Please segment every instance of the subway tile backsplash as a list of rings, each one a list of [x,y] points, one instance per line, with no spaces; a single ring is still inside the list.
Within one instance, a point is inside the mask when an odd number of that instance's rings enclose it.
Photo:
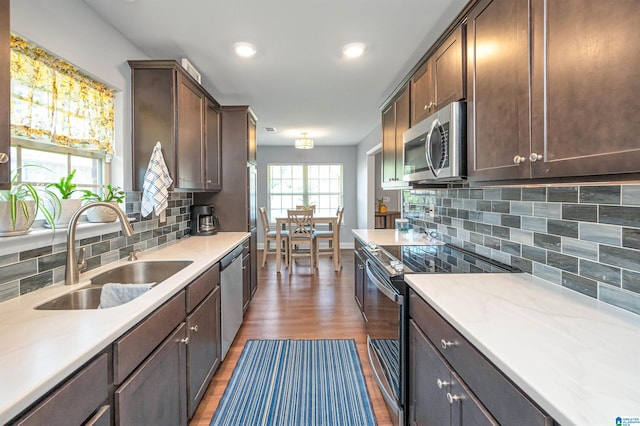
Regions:
[[[557,284],[640,315],[640,206],[640,185],[564,185],[469,188],[466,184],[449,184],[446,189],[419,189],[403,192],[403,216],[410,219],[414,229],[436,231],[442,240],[508,264]],[[436,217],[431,218],[428,213],[431,205],[435,206]]]
[[[190,233],[190,207],[192,203],[192,192],[170,192],[165,223],[160,224],[158,219],[151,216],[142,219],[140,214],[141,192],[130,192],[126,194],[125,209],[128,217],[134,217],[136,221],[132,223],[135,233],[132,237],[126,237],[119,231],[78,240],[77,247],[84,247],[88,268],[90,270],[126,257],[135,249],[143,250],[163,245],[171,241],[182,238]],[[49,245],[16,253],[0,256],[0,302],[41,288],[64,280],[66,256],[66,243]]]

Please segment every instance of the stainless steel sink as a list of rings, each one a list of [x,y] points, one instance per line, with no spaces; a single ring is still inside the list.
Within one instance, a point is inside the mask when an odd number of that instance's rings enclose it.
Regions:
[[[93,309],[97,309],[100,303],[101,286],[96,286],[94,287],[85,287],[63,295],[38,306],[34,309],[41,310],[72,310]]]
[[[70,292],[37,306],[36,310],[70,310],[97,309],[100,303],[100,297],[103,285],[107,283],[132,284],[160,283],[192,263],[192,261],[143,261],[121,265],[95,276],[91,280],[91,285]]]
[[[92,277],[90,282],[94,285],[102,285],[108,283],[135,284],[158,283],[168,278],[192,263],[192,261],[139,261],[141,262],[128,263],[114,268]]]

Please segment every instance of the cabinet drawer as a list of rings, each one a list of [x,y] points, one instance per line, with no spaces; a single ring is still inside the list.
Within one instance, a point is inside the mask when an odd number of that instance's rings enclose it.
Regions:
[[[114,370],[114,384],[121,384],[126,378],[185,318],[185,292],[181,291],[178,295],[154,312],[124,336],[116,341],[113,346]]]
[[[219,285],[220,279],[220,268],[219,264],[216,264],[199,277],[194,280],[187,288],[186,293],[186,308],[187,312],[193,311],[212,290]]]
[[[103,405],[100,409],[92,418],[88,420],[84,426],[111,426],[111,407],[108,405]]]
[[[501,424],[552,425],[552,419],[543,412],[531,401],[527,397],[469,342],[416,293],[411,290],[410,295],[410,315],[420,328],[482,403]],[[453,343],[444,349],[442,341]]]
[[[103,354],[77,373],[36,407],[33,411],[14,424],[24,426],[31,425],[82,425],[98,407],[105,402],[108,396],[108,354]]]

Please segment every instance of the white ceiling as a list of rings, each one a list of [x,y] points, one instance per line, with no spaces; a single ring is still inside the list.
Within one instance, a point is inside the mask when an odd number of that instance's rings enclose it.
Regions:
[[[465,5],[467,0],[160,0],[83,0],[152,59],[177,59],[185,57],[201,72],[203,86],[223,105],[250,104],[258,116],[258,145],[291,146],[294,138],[306,130],[315,140],[316,146],[357,144],[379,124],[381,104]],[[340,57],[343,44],[356,41],[367,43],[367,50],[362,58],[348,60]],[[233,53],[232,44],[239,41],[249,41],[258,46],[258,53],[251,59],[240,59]],[[277,133],[266,133],[263,127],[276,127]]]

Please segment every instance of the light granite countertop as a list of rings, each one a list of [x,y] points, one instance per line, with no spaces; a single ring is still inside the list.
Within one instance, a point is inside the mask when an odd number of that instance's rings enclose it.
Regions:
[[[615,425],[616,417],[640,417],[640,316],[634,314],[527,274],[409,274],[405,276],[409,285],[544,410],[562,425]]]
[[[251,235],[245,232],[225,232],[206,237],[190,237],[154,250],[146,251],[138,256],[139,261],[156,260],[191,260],[193,263],[132,301],[123,305],[106,309],[57,311],[53,310],[34,310],[37,305],[88,284],[91,277],[127,261],[118,261],[80,275],[80,283],[70,286],[58,284],[0,303],[0,337],[3,343],[0,347],[0,424],[6,423],[64,379],[174,295]]]

